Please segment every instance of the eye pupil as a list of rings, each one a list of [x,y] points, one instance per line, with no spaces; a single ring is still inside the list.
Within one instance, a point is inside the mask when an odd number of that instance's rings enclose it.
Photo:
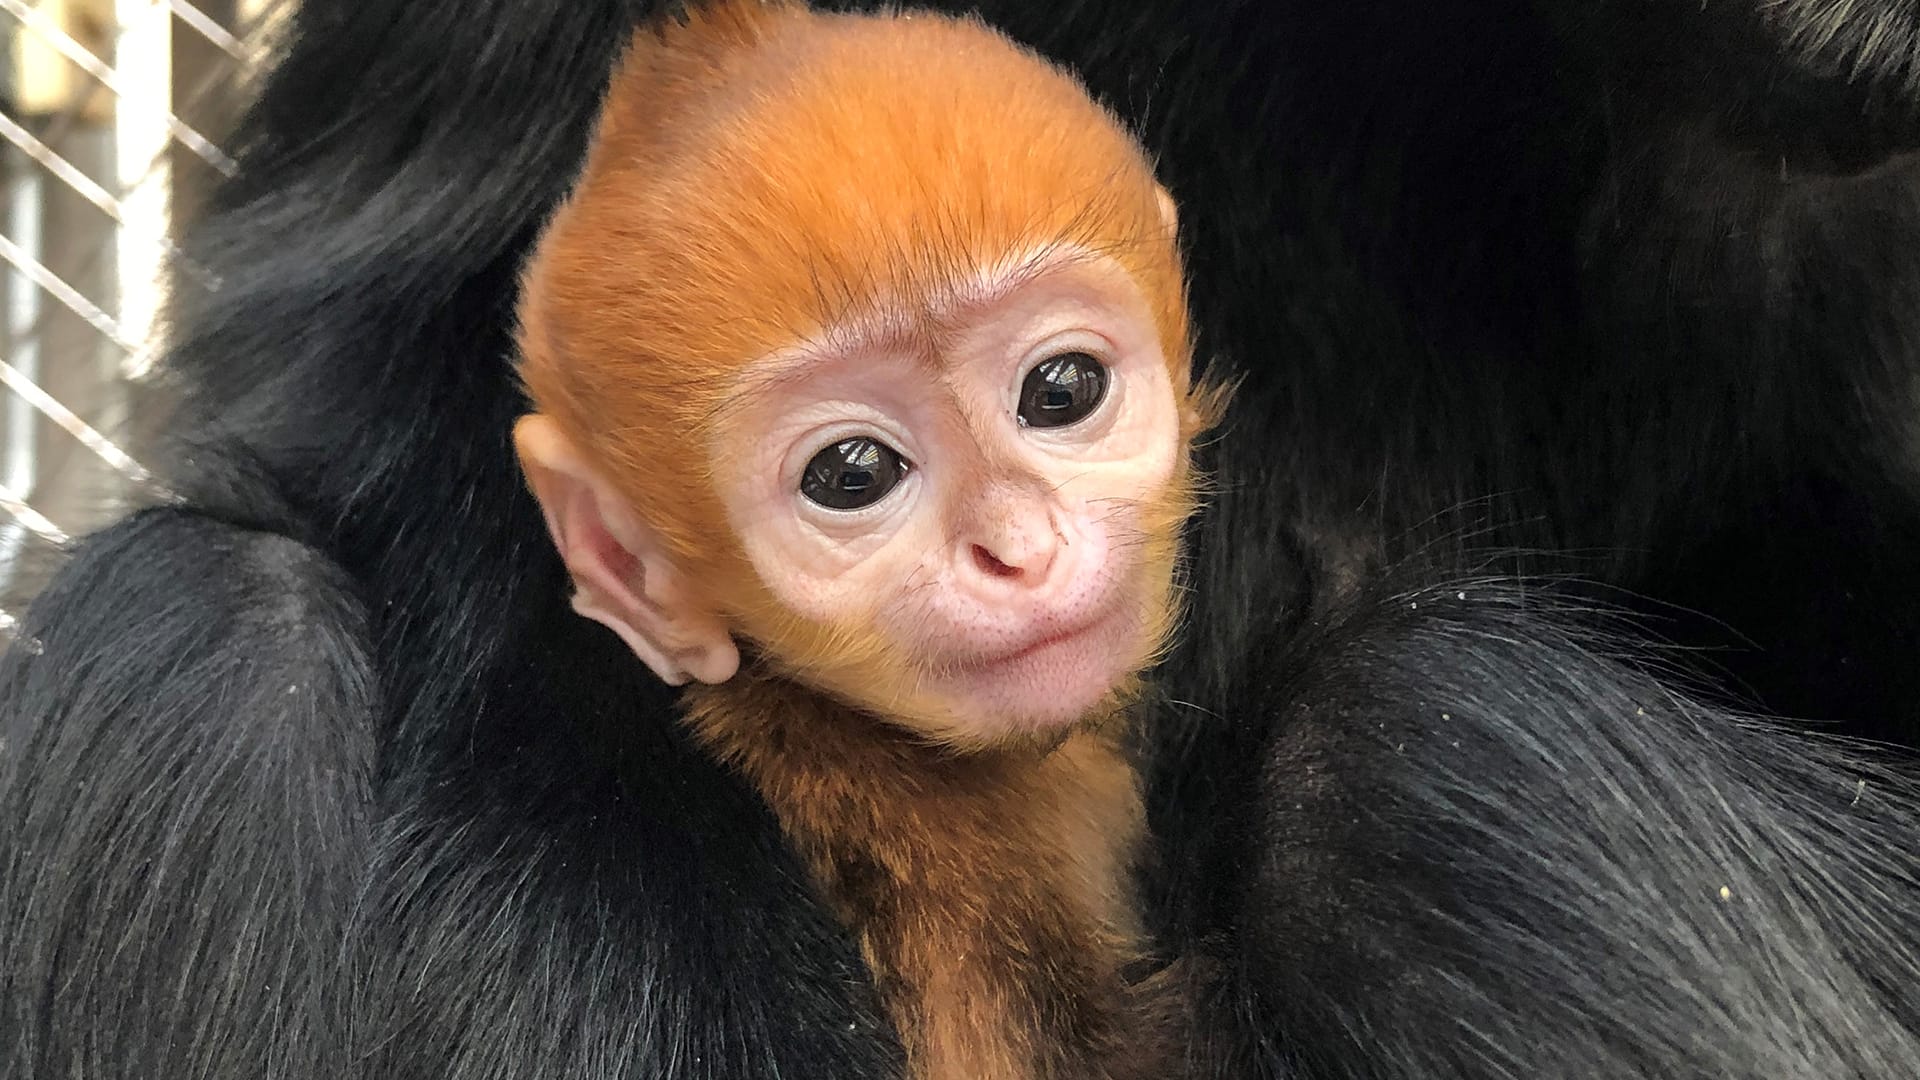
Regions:
[[[908,467],[904,459],[890,447],[870,437],[861,436],[845,440],[821,449],[809,462],[801,478],[801,494],[817,505],[833,510],[857,510],[876,503],[891,491],[905,475]]]
[[[1107,389],[1107,370],[1097,359],[1083,352],[1066,352],[1046,359],[1029,371],[1023,382],[1017,416],[1023,426],[1042,428],[1064,427],[1077,423],[1093,413],[1103,400]]]

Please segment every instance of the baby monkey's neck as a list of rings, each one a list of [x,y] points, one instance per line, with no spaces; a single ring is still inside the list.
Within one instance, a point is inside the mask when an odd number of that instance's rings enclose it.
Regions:
[[[1094,729],[1077,731],[1051,750],[1034,748],[960,755],[928,746],[869,716],[751,667],[726,684],[689,692],[693,728],[718,756],[740,768],[770,806],[828,898],[853,932],[906,1046],[912,1074],[919,1080],[1163,1077],[1173,1012],[1160,993],[1127,981],[1143,947],[1130,873],[1145,837],[1137,776],[1118,738]]]

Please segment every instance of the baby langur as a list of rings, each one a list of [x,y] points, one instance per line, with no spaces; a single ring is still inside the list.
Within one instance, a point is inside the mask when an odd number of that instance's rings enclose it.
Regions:
[[[1190,442],[1212,419],[1218,396],[1193,383],[1174,211],[1141,149],[1070,77],[974,22],[932,17],[825,15],[792,4],[720,2],[641,34],[614,79],[582,179],[543,237],[526,273],[520,317],[522,372],[536,410],[514,432],[522,464],[575,586],[577,611],[608,626],[666,682],[684,685],[691,730],[755,786],[859,943],[917,1077],[962,1080],[1171,1076],[1179,1008],[1128,976],[1142,948],[1130,872],[1145,838],[1137,779],[1114,725],[1175,624],[1178,534],[1194,503]]]

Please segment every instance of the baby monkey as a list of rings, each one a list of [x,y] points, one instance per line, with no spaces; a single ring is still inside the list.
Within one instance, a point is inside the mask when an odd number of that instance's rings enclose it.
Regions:
[[[1174,209],[1139,145],[1067,75],[975,22],[940,17],[827,15],[793,4],[732,0],[642,32],[613,80],[582,178],[543,236],[525,274],[520,314],[522,373],[536,411],[515,428],[517,453],[575,587],[575,609],[609,627],[666,682],[683,686],[692,731],[757,789],[859,943],[917,1077],[962,1080],[1171,1075],[1178,1007],[1127,977],[1143,949],[1130,873],[1145,838],[1137,778],[1115,726],[1177,621],[1178,535],[1195,502],[1190,443],[1215,417],[1219,396],[1194,382]]]

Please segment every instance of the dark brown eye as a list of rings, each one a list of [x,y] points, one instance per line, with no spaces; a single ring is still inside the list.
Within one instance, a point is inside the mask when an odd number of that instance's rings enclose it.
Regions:
[[[874,504],[893,490],[908,471],[908,463],[892,448],[870,437],[860,436],[842,441],[822,449],[809,462],[800,481],[800,492],[809,500],[822,507],[835,510],[857,510]]]
[[[1056,428],[1075,424],[1093,413],[1103,400],[1107,390],[1108,374],[1106,368],[1095,358],[1083,352],[1066,352],[1046,359],[1030,370],[1023,381],[1017,415],[1022,426],[1038,428]]]

